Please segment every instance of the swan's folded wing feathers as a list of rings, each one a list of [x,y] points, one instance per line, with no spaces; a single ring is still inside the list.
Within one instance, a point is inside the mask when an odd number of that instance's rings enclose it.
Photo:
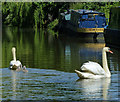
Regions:
[[[98,75],[104,75],[105,73],[104,69],[98,64],[99,63],[88,61],[90,62],[84,63],[81,67],[82,72],[83,71],[92,73]]]

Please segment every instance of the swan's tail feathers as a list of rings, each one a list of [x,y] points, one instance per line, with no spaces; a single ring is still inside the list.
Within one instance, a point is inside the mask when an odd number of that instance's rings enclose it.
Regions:
[[[79,78],[84,78],[86,77],[82,74],[83,73],[77,70],[75,70],[75,71],[77,74]]]

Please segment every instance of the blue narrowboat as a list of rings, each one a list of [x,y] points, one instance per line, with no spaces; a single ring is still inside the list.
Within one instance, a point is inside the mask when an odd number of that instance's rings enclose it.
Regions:
[[[110,9],[110,15],[108,27],[105,29],[104,33],[104,37],[106,45],[107,46],[120,48],[120,6],[118,7],[114,7]]]
[[[59,28],[63,30],[64,29],[68,29],[77,33],[88,34],[96,34],[96,35],[100,33],[103,33],[104,32],[104,28],[107,27],[107,19],[105,18],[105,14],[103,13],[91,10],[80,9],[78,10],[66,10],[68,11],[60,14],[59,24]]]

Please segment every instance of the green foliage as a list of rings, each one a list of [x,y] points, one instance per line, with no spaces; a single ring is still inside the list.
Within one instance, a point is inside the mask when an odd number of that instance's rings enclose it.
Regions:
[[[105,13],[106,18],[110,18],[109,17],[110,8],[113,7],[120,6],[120,2],[85,2],[87,3],[83,2],[78,2],[80,3],[71,3],[70,8],[71,9],[82,9],[95,10],[99,12],[101,12]]]
[[[120,6],[120,2],[77,2],[73,3],[67,2],[3,2],[2,5],[2,19],[3,23],[8,25],[22,27],[28,26],[38,28],[49,27],[53,28],[56,24],[54,20],[57,19],[60,12],[63,12],[68,9],[85,9],[94,10],[105,13],[106,17],[109,18],[109,12],[111,7]],[[54,23],[52,22],[53,20],[54,22]]]
[[[57,26],[58,22],[58,19],[56,19],[53,21],[49,24],[48,24],[47,28],[50,29],[56,28],[54,27]]]
[[[38,27],[42,28],[42,25],[44,25],[44,20],[43,22],[44,16],[43,8],[42,5],[43,7],[42,3],[35,3],[36,7],[37,7],[34,11],[34,15],[35,27],[37,28]]]
[[[3,2],[2,5],[2,9],[3,23],[9,25],[23,27],[27,26],[31,26],[37,28],[42,28],[46,26],[51,22],[58,17],[59,13],[68,7],[69,3],[65,3],[49,2],[11,2],[13,3],[9,2]]]
[[[2,9],[3,23],[10,25],[16,26],[20,26],[21,27],[26,25],[27,23],[28,25],[33,23],[34,22],[30,23],[32,22],[28,20],[32,19],[31,18],[31,16],[30,16],[32,12],[31,11],[32,3],[17,2],[12,3],[10,2],[6,3],[2,3]]]

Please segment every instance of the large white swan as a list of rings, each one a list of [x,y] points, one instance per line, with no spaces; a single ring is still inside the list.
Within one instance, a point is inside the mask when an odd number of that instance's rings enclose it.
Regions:
[[[12,49],[13,59],[10,63],[10,69],[13,69],[14,70],[22,68],[22,65],[20,61],[18,60],[16,60],[16,52],[15,54],[16,50],[14,46]]]
[[[94,79],[106,77],[111,77],[111,74],[108,68],[107,59],[106,52],[114,53],[109,49],[111,48],[108,47],[104,47],[102,51],[102,59],[103,69],[98,63],[89,61],[89,62],[83,64],[80,69],[82,71],[75,70],[75,71],[77,74],[79,78],[88,78],[86,79],[90,78],[94,78]]]

